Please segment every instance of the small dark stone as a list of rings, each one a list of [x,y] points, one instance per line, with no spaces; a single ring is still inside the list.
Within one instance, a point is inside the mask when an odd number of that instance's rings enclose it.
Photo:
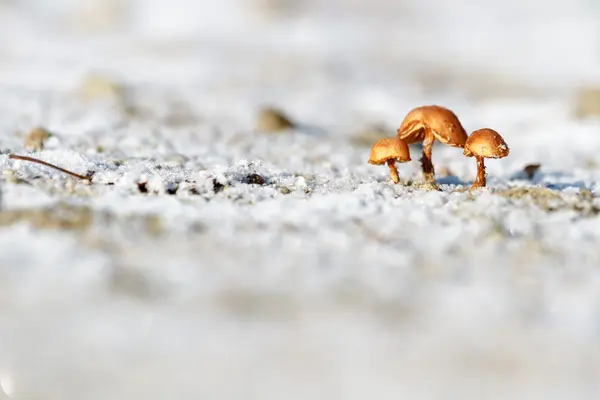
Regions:
[[[179,186],[177,183],[172,183],[167,185],[166,193],[170,195],[174,195],[177,193]]]
[[[224,187],[224,185],[220,183],[215,179],[213,179],[213,190],[215,193],[219,193],[219,192],[223,191]]]
[[[49,131],[44,128],[40,127],[36,127],[31,130],[26,137],[25,148],[31,151],[40,151],[44,149],[44,142],[53,135]]]
[[[111,293],[146,301],[153,300],[156,296],[155,289],[147,276],[144,275],[143,272],[124,267],[117,267],[109,274],[107,285]]]
[[[196,233],[203,233],[207,231],[207,226],[203,223],[198,221],[193,223],[192,223],[190,227],[191,232]]]
[[[532,180],[541,167],[541,165],[539,164],[532,164],[524,167],[523,171],[526,176],[529,180]]]
[[[107,183],[106,184],[106,185],[111,186],[115,185],[114,184],[114,182],[109,182]]]
[[[256,129],[261,132],[273,133],[280,132],[293,128],[295,124],[291,120],[284,112],[276,108],[271,107],[267,107],[260,110],[257,118]]]
[[[147,184],[147,182],[139,182],[138,184],[138,188],[141,194],[142,193],[148,193]]]
[[[253,173],[245,177],[242,181],[244,183],[249,184],[264,185],[265,183],[265,179],[261,176],[257,174]]]

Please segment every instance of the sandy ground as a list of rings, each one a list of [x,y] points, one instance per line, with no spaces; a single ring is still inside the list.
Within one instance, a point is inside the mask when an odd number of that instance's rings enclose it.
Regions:
[[[369,6],[349,1],[130,1],[0,1],[0,165],[2,169],[0,225],[0,398],[25,399],[565,399],[594,399],[600,388],[600,199],[600,135],[600,30],[596,27],[600,8],[591,2],[514,2],[372,1]],[[402,185],[390,185],[386,168],[367,164],[371,144],[380,137],[392,135],[410,108],[431,102],[453,108],[468,131],[489,126],[502,133],[512,152],[508,158],[488,161],[488,190],[465,192],[475,177],[475,160],[464,157],[461,150],[437,144],[433,153],[440,191],[421,186],[418,145],[411,148],[413,161],[399,166]],[[38,165],[9,159],[10,152],[34,156],[83,174],[94,171],[91,184]],[[274,105],[290,118],[290,128],[267,133],[260,109]],[[529,177],[522,169],[533,163],[542,167]],[[29,135],[34,127],[43,127],[48,135]]]

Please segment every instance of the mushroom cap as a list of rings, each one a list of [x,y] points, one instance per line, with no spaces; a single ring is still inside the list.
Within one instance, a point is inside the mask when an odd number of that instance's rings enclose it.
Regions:
[[[391,138],[385,138],[378,141],[374,144],[368,161],[370,164],[379,165],[385,164],[389,160],[394,160],[401,163],[411,161],[409,149],[405,141],[397,137],[393,137]]]
[[[502,158],[508,156],[510,151],[504,140],[499,133],[491,129],[485,128],[472,132],[467,141],[464,148],[464,155],[468,157],[478,156],[486,158]]]
[[[427,128],[431,130],[436,139],[445,144],[455,147],[464,147],[466,141],[468,137],[466,132],[456,115],[450,109],[435,105],[428,105],[415,108],[408,113],[404,119],[398,131],[397,136],[409,143],[422,142],[425,138]]]

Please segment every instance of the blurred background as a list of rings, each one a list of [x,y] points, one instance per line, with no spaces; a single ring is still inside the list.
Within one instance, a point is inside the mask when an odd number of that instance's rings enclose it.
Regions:
[[[330,113],[310,116],[330,123],[361,112],[398,121],[404,112],[396,109],[398,98],[445,93],[476,99],[484,97],[511,96],[570,95],[572,90],[600,86],[600,3],[593,0],[554,0],[550,1],[410,0],[303,0],[199,0],[1,0],[0,19],[3,39],[0,44],[0,84],[65,90],[76,85],[87,72],[96,71],[128,84],[182,86],[200,91],[212,91],[213,99],[226,100],[232,111],[246,102],[288,102],[302,114],[311,114],[311,110],[298,104],[298,98],[307,99],[312,108],[321,104],[330,108]],[[344,100],[341,108],[330,100],[336,97]]]

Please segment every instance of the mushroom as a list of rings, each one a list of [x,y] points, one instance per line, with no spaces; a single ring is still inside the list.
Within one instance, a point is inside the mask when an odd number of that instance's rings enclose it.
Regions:
[[[485,128],[474,131],[468,138],[464,147],[464,155],[468,157],[476,157],[478,169],[476,179],[471,189],[472,190],[486,186],[486,178],[484,158],[502,158],[508,156],[510,151],[504,140],[499,133],[491,129]]]
[[[431,158],[433,144],[436,139],[445,144],[455,147],[463,148],[467,139],[467,135],[463,127],[455,114],[450,110],[440,106],[432,105],[416,107],[407,114],[397,132],[397,136],[410,144],[419,142],[423,142],[423,155],[421,159],[423,173],[425,180],[430,182],[434,181],[435,173]]]
[[[393,182],[397,184],[399,181],[399,177],[395,162],[407,162],[411,160],[408,146],[405,141],[397,137],[390,138],[385,138],[378,141],[374,144],[368,162],[374,165],[380,165],[387,164],[390,170],[390,177]]]

